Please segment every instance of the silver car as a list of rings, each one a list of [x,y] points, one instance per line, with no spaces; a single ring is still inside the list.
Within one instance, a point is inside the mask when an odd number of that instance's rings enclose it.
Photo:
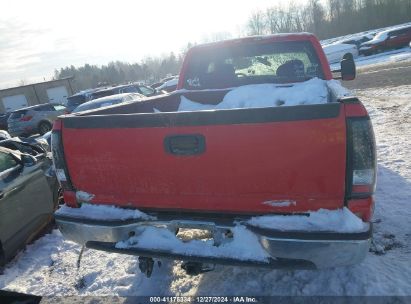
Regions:
[[[100,98],[81,104],[74,109],[72,113],[78,113],[76,112],[86,111],[113,105],[126,102],[130,102],[140,100],[145,98],[146,96],[143,95],[138,93],[124,93],[120,94],[117,94],[104,97]]]
[[[67,113],[67,110],[65,106],[58,104],[40,104],[42,105],[37,105],[20,109],[12,112],[8,119],[8,130],[11,136],[26,136],[38,133],[42,135],[46,133],[52,129],[53,122],[55,121],[58,116]]]

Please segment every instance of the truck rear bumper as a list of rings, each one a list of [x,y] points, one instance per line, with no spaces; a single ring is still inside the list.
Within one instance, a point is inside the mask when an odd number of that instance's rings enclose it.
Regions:
[[[137,236],[146,227],[160,227],[172,230],[176,228],[189,228],[210,230],[214,235],[223,230],[226,231],[232,227],[209,222],[178,220],[164,222],[159,220],[149,221],[128,220],[124,221],[99,221],[55,215],[57,224],[64,237],[92,249],[147,257],[217,264],[265,267],[295,269],[317,269],[358,264],[364,259],[369,249],[372,232],[372,225],[367,231],[356,233],[307,232],[285,232],[246,226],[248,230],[257,236],[260,244],[270,257],[268,260],[246,260],[234,257],[208,256],[169,251],[135,246],[128,248],[118,248],[115,243],[129,239],[132,236]]]

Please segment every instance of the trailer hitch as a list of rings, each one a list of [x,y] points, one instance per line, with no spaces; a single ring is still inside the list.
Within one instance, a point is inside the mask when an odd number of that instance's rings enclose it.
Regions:
[[[150,278],[153,270],[154,264],[154,260],[150,257],[144,257],[140,256],[138,259],[139,263],[139,268],[142,273],[145,274],[147,278]]]
[[[202,263],[198,262],[184,262],[181,264],[181,268],[185,270],[187,274],[192,276],[201,274],[202,273],[213,271],[215,269],[215,265],[210,266],[206,266]]]

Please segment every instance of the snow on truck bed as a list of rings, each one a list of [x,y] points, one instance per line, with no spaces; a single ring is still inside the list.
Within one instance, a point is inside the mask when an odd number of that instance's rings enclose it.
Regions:
[[[226,94],[223,100],[216,105],[198,103],[189,99],[182,95],[178,111],[190,111],[213,110],[227,109],[246,108],[260,108],[267,107],[288,106],[318,104],[323,104],[328,102],[328,88],[334,91],[338,97],[349,96],[350,92],[341,86],[340,82],[334,80],[328,81],[314,78],[304,82],[285,84],[264,84],[246,85],[235,88]]]

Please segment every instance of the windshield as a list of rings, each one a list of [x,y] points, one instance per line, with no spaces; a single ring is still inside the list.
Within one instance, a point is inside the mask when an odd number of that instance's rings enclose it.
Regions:
[[[239,45],[228,47],[220,47],[207,50],[201,49],[194,51],[188,65],[188,70],[185,76],[184,85],[185,89],[203,89],[224,88],[255,83],[282,83],[303,81],[315,77],[323,78],[322,72],[318,58],[315,51],[310,42],[306,41],[295,41],[291,42],[279,42],[260,44]]]
[[[86,99],[85,95],[74,95],[67,98],[67,105],[70,106],[75,106],[80,104],[86,101]]]
[[[15,119],[19,119],[23,117],[27,112],[27,110],[18,110],[20,111],[13,112],[10,114],[9,119],[11,120]]]

